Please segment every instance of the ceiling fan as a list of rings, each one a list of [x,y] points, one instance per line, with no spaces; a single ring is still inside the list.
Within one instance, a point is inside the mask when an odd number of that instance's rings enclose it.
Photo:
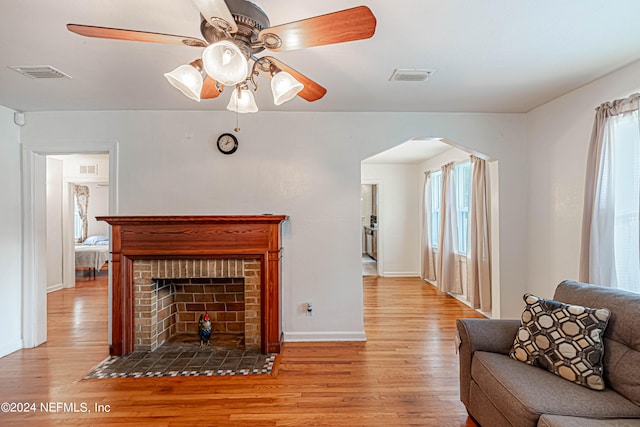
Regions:
[[[73,24],[67,24],[68,30],[82,36],[133,41],[175,44],[205,49],[200,57],[188,64],[181,65],[165,75],[170,83],[188,97],[194,100],[217,98],[226,86],[235,87],[227,109],[241,113],[259,111],[248,83],[257,91],[255,77],[261,74],[271,79],[271,86],[275,104],[279,105],[297,96],[311,102],[321,99],[326,93],[325,88],[272,56],[255,56],[266,49],[275,52],[286,51],[371,38],[376,28],[376,18],[368,7],[361,6],[271,27],[268,17],[262,9],[248,0],[192,0],[201,15],[200,29],[204,39],[150,32]],[[254,64],[249,68],[250,60]]]

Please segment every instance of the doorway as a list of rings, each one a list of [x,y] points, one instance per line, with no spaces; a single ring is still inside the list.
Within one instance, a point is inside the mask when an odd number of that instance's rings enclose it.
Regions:
[[[362,257],[362,276],[379,276],[379,261],[381,252],[379,249],[379,208],[378,203],[379,183],[362,182],[361,187],[361,215]]]
[[[23,216],[23,348],[35,347],[47,341],[47,244],[46,161],[48,155],[108,153],[109,157],[108,164],[109,177],[108,182],[108,207],[110,215],[118,215],[118,187],[117,183],[118,157],[118,142],[96,142],[78,141],[47,144],[23,144],[22,150]],[[109,297],[108,305],[110,306],[111,283],[109,278]],[[75,274],[74,269],[70,270]]]
[[[95,221],[95,216],[105,216],[109,214],[109,154],[71,154],[46,156],[46,175],[47,179],[46,200],[47,210],[46,214],[47,254],[47,293],[66,288],[74,287],[77,273],[94,275],[107,268],[103,261],[108,258],[108,240],[109,228],[107,223]],[[78,202],[81,198],[83,202],[81,206]],[[81,191],[83,196],[79,197]]]
[[[499,161],[477,152],[472,152],[449,140],[442,138],[415,138],[386,151],[363,160],[361,166],[361,184],[378,183],[378,233],[378,254],[382,245],[385,249],[384,270],[380,269],[380,259],[378,259],[379,276],[417,277],[422,276],[425,246],[423,239],[425,226],[424,205],[424,191],[425,171],[439,171],[443,165],[451,163],[460,165],[468,161],[471,154],[487,160],[486,174],[489,212],[488,236],[491,261],[491,312],[486,314],[491,317],[500,317],[499,216]],[[468,204],[458,203],[461,207],[458,217],[463,218],[459,222],[463,230],[457,229],[462,237],[468,232],[467,221]],[[466,254],[459,250],[456,256],[460,271],[467,271]],[[467,303],[465,292],[453,295]],[[466,285],[466,276],[461,278],[463,290]],[[464,189],[469,187],[462,187],[461,196],[465,194]],[[383,184],[384,192],[379,191]],[[437,260],[437,251],[433,257]]]

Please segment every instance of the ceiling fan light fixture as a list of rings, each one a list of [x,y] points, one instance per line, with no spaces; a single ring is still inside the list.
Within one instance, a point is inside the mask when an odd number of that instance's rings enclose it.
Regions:
[[[232,94],[229,102],[226,109],[239,113],[253,113],[258,111],[258,107],[256,103],[252,92],[245,85],[244,87],[238,87]]]
[[[203,85],[203,77],[200,69],[198,69],[194,63],[182,65],[170,72],[164,74],[170,84],[181,91],[185,96],[198,102],[200,102],[200,96]]]
[[[206,73],[212,78],[224,85],[229,86],[233,86],[244,81],[246,79],[248,68],[248,61],[244,54],[236,44],[228,40],[222,40],[208,46],[203,52],[202,59]]]
[[[275,105],[279,105],[292,99],[304,88],[304,85],[297,80],[289,73],[284,71],[280,71],[273,75],[271,82],[271,87]]]
[[[245,90],[249,80],[257,91],[257,87],[254,77],[261,74],[272,80],[272,90],[275,104],[279,105],[297,96],[309,102],[320,100],[328,92],[325,88],[272,56],[258,58],[254,55],[266,49],[277,52],[356,41],[370,38],[374,35],[377,21],[371,10],[366,6],[359,6],[282,24],[272,27],[265,12],[249,0],[191,0],[200,13],[200,29],[203,39],[186,36],[128,29],[75,24],[66,24],[69,31],[83,37],[196,47],[204,48],[201,58],[187,65],[165,74],[169,82],[191,99],[197,100],[218,98],[224,86],[239,87],[238,92],[229,104],[230,109],[241,112],[258,111],[252,94]],[[249,60],[255,62],[253,68],[249,69]],[[48,69],[43,74],[47,77],[51,77]]]

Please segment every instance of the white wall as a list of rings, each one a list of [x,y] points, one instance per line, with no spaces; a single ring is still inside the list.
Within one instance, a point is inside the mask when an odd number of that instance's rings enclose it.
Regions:
[[[47,157],[46,162],[46,189],[47,223],[46,230],[47,240],[46,244],[47,256],[47,292],[55,291],[63,287],[63,259],[62,206],[63,184],[62,178],[63,168],[63,161],[56,159]]]
[[[123,215],[145,214],[256,214],[269,212],[291,215],[283,230],[284,254],[282,301],[282,320],[286,340],[363,339],[363,324],[360,252],[360,161],[413,137],[445,137],[504,161],[501,171],[507,179],[501,180],[501,223],[506,229],[501,245],[505,259],[501,275],[510,286],[501,296],[507,301],[519,301],[524,289],[522,278],[526,268],[526,255],[522,249],[526,228],[526,197],[521,190],[526,186],[525,123],[523,115],[479,114],[358,113],[264,113],[242,116],[239,150],[232,156],[222,156],[213,145],[217,136],[235,126],[233,114],[224,112],[51,112],[29,114],[29,124],[22,129],[22,142],[30,145],[63,143],[67,141],[117,141],[119,145],[119,213]],[[305,316],[303,305],[309,300],[314,303],[314,316]]]
[[[92,184],[86,184],[89,188],[89,203],[87,215],[88,215],[88,235],[105,235],[109,234],[109,225],[103,221],[97,221],[95,216],[105,216],[109,215],[109,187],[104,185]]]
[[[63,175],[65,180],[70,182],[87,183],[107,183],[109,179],[109,154],[68,154],[70,155],[52,156],[64,160],[63,169]],[[97,166],[97,175],[82,175],[79,168],[84,165]]]
[[[420,239],[420,234],[416,227],[419,222],[420,202],[416,196],[419,192],[417,183],[415,179],[417,164],[368,164],[364,163],[361,169],[361,180],[366,181],[373,181],[380,182],[378,189],[378,222],[379,244],[378,253],[382,247],[382,276],[420,276],[420,259],[419,255]]]
[[[96,221],[95,216],[105,216],[109,214],[109,154],[73,154],[69,155],[51,156],[63,161],[63,179],[65,183],[70,182],[76,184],[89,186],[88,227],[88,235],[101,235],[108,234],[109,228],[107,223],[100,221]],[[80,175],[80,167],[84,165],[95,165],[97,168],[97,175]]]
[[[0,106],[0,180],[3,184],[0,188],[0,198],[2,205],[0,213],[0,357],[22,348],[21,317],[21,282],[22,244],[20,178],[20,128],[14,124],[13,117],[14,111]]]
[[[543,297],[551,297],[557,284],[564,279],[578,280],[582,215],[587,152],[596,108],[601,103],[627,96],[640,90],[640,61],[622,69],[538,108],[527,115],[529,142],[528,146],[529,166],[528,204],[529,208],[528,239],[523,244],[523,251],[528,245],[529,261],[528,290]]]
[[[450,162],[460,163],[462,162],[469,161],[470,157],[469,153],[454,147],[419,164],[418,169],[419,173],[418,180],[421,184],[420,190],[420,194],[422,194],[422,187],[424,180],[424,174],[427,170],[434,171],[440,170],[442,166]]]

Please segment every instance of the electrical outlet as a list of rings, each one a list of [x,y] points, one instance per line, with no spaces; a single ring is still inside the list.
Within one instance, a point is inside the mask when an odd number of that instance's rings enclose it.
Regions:
[[[313,306],[311,302],[310,302],[306,304],[306,315],[308,316],[312,316],[313,314]]]

